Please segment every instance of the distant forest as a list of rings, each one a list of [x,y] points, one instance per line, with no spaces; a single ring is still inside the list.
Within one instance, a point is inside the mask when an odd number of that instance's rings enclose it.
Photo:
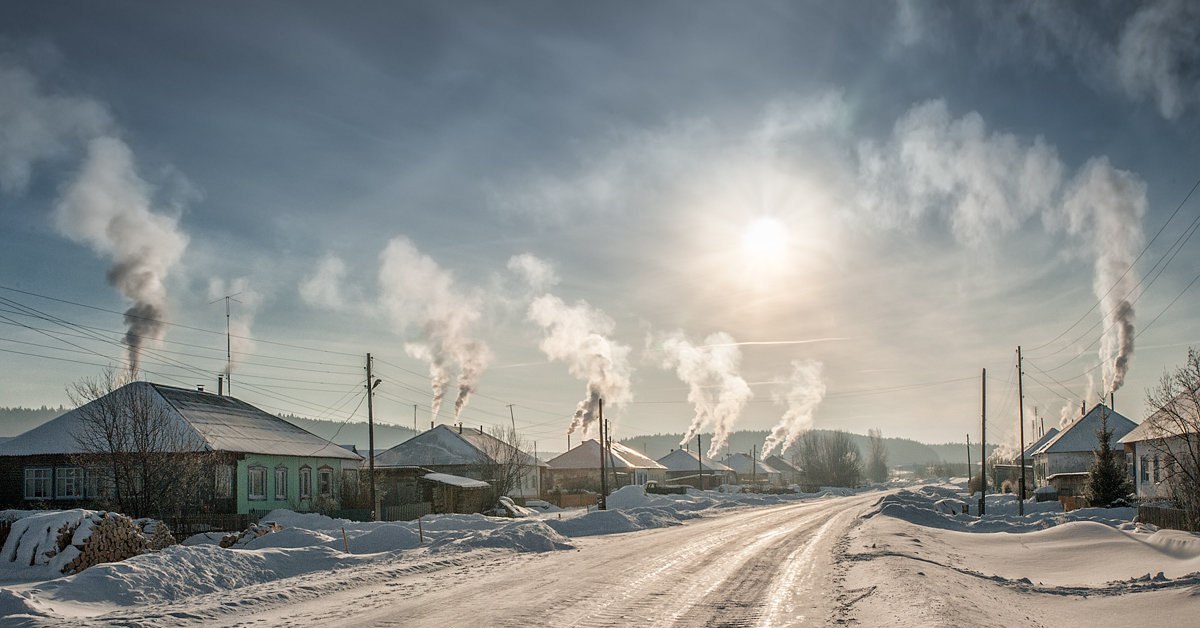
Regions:
[[[889,455],[889,466],[943,462],[954,463],[967,463],[965,443],[928,445],[910,439],[885,437]],[[353,444],[362,452],[366,452],[368,445],[368,425],[364,422],[343,422],[327,420],[316,420],[289,414],[281,417],[317,435],[338,444]],[[44,406],[40,408],[0,407],[0,438],[16,436],[66,412],[66,407],[53,408]],[[679,446],[683,434],[656,434],[620,439],[622,443],[644,453],[654,459],[660,458]],[[418,434],[409,427],[378,423],[374,426],[376,450],[386,450]],[[762,447],[767,431],[741,431],[732,434],[727,451],[749,453],[752,447]],[[868,451],[867,436],[851,434],[853,440],[863,454]],[[971,454],[972,461],[978,461],[978,443],[973,443]],[[706,451],[711,434],[704,434],[703,439]],[[988,445],[988,453],[994,449],[995,445]],[[542,458],[549,458],[554,454],[546,454]],[[694,440],[688,445],[694,448]]]

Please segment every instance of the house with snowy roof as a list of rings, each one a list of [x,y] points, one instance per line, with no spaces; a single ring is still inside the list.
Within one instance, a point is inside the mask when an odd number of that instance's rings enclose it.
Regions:
[[[97,417],[111,415],[118,430],[137,421],[132,416],[154,416],[154,431],[179,435],[170,441],[161,441],[156,454],[184,461],[204,456],[207,471],[194,487],[197,511],[221,514],[247,514],[281,508],[304,511],[340,509],[358,497],[360,456],[234,397],[140,381],[127,384],[5,442],[0,444],[0,505],[21,508],[69,508],[104,504],[114,498],[114,490],[141,491],[140,481],[122,489],[108,464],[96,463],[100,456],[118,456],[144,450],[115,446],[107,450],[96,448],[89,435],[94,434]]]
[[[763,459],[763,463],[774,470],[779,471],[781,475],[780,480],[783,485],[801,484],[803,473],[801,469],[779,455],[774,454]]]
[[[686,484],[696,488],[707,489],[734,482],[736,475],[732,469],[722,463],[700,455],[685,449],[676,449],[656,461],[666,468],[666,477],[668,482],[679,484]]]
[[[1113,434],[1111,442],[1114,450],[1120,452],[1119,440],[1138,426],[1132,421],[1104,404],[1097,404],[1088,412],[1063,428],[1032,452],[1034,475],[1040,486],[1052,486],[1060,497],[1078,496],[1083,494],[1089,470],[1095,459],[1095,451],[1100,449],[1099,432],[1103,422]]]
[[[584,490],[596,492],[600,491],[601,447],[597,440],[589,438],[575,447],[547,461],[544,484],[547,490],[559,490],[563,491]],[[649,481],[663,482],[667,481],[667,468],[654,460],[619,442],[613,442],[605,461],[608,489],[635,484],[644,484]]]
[[[1193,396],[1185,393],[1178,396],[1162,408],[1158,409],[1137,427],[1119,439],[1127,456],[1131,458],[1137,497],[1146,499],[1172,498],[1171,487],[1172,476],[1183,471],[1180,464],[1189,466],[1194,481],[1200,459],[1200,434],[1194,417],[1200,416],[1200,409],[1196,408]]]
[[[745,453],[735,453],[726,457],[723,463],[733,469],[737,476],[737,482],[744,484],[753,484],[757,485],[768,484],[774,486],[782,486],[782,476],[781,472]]]
[[[527,452],[518,449],[479,428],[471,428],[460,425],[452,426],[443,424],[415,436],[375,456],[376,472],[384,477],[390,477],[390,469],[421,467],[436,473],[454,475],[495,484],[497,473],[513,473],[511,479],[505,482],[514,485],[507,492],[509,497],[536,498],[541,494],[540,470],[547,465]]]

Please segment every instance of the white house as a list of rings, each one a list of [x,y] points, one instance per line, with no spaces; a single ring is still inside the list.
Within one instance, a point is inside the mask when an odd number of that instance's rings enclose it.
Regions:
[[[1169,413],[1171,408],[1158,410],[1137,427],[1120,439],[1128,457],[1132,457],[1137,497],[1146,499],[1165,498],[1170,497],[1169,478],[1178,469],[1172,468],[1172,459],[1195,467],[1200,456],[1200,434],[1194,429],[1196,424],[1186,420],[1178,420]],[[1180,409],[1179,404],[1191,404],[1190,400],[1182,395],[1171,402],[1178,414],[1185,416],[1196,416],[1196,410]]]
[[[1115,450],[1120,451],[1119,440],[1134,429],[1138,425],[1103,404],[1097,404],[1090,411],[1067,426],[1033,453],[1035,477],[1044,485],[1054,486],[1060,496],[1082,495],[1089,469],[1095,460],[1095,451],[1100,448],[1098,433],[1104,420],[1113,434],[1111,442]]]

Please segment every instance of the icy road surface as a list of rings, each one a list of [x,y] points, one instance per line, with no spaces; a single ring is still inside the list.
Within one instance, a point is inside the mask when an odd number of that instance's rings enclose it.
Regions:
[[[334,626],[825,626],[834,615],[833,551],[835,543],[880,495],[874,494],[744,509],[663,529],[574,539],[576,550],[529,553],[483,550],[449,556],[429,555],[406,561],[302,576],[210,596],[201,596],[173,606],[151,606],[89,618],[92,623],[118,625]]]

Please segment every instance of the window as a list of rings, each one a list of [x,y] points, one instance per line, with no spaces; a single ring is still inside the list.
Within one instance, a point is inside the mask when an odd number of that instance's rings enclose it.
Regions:
[[[306,465],[300,468],[299,473],[299,495],[301,499],[310,499],[312,496],[312,471],[310,467]]]
[[[333,475],[332,468],[328,467],[321,467],[318,471],[318,481],[319,495],[323,497],[331,497],[333,493],[332,489],[333,485]]]
[[[351,497],[357,496],[359,492],[359,472],[357,469],[350,468],[342,470],[343,482],[343,495]]]
[[[56,498],[61,499],[82,499],[84,496],[84,478],[83,469],[78,467],[60,467],[55,470],[56,489],[55,494]]]
[[[1141,471],[1140,476],[1142,482],[1148,482],[1150,478],[1149,477],[1149,455],[1143,455],[1140,459],[1140,465]]]
[[[266,500],[266,467],[248,467],[248,500]]]
[[[214,496],[217,498],[231,498],[233,495],[233,482],[234,468],[230,465],[218,465],[215,470],[215,487]]]
[[[1153,481],[1157,484],[1160,480],[1160,457],[1156,454],[1153,459]]]
[[[49,499],[51,496],[51,468],[27,468],[25,471],[25,499]]]
[[[288,480],[288,471],[286,467],[279,466],[275,470],[275,500],[287,500],[288,496],[287,484]]]
[[[90,467],[86,473],[86,479],[87,485],[85,490],[87,495],[93,498],[105,499],[111,498],[114,492],[115,481],[113,479],[113,473],[111,468],[105,467]]]

